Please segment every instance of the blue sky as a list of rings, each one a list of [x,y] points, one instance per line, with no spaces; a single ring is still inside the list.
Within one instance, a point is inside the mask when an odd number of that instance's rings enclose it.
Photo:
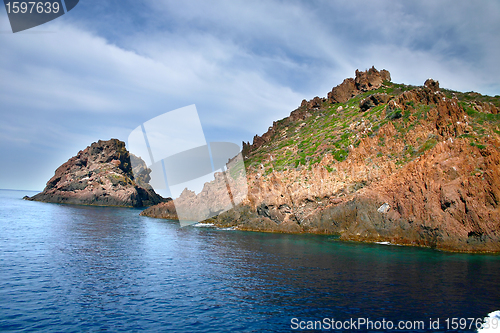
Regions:
[[[500,96],[500,1],[487,1],[242,1],[82,0],[71,12],[51,22],[24,32],[12,34],[5,10],[0,8],[0,153],[0,188],[41,190],[59,165],[94,141],[117,138],[125,141],[132,130],[142,123],[165,112],[196,103],[207,141],[252,141],[253,136],[265,132],[272,122],[286,116],[305,99],[322,96],[347,77],[353,77],[356,69],[364,70],[372,66],[390,71],[394,82],[421,85],[429,77],[439,80],[442,87]]]

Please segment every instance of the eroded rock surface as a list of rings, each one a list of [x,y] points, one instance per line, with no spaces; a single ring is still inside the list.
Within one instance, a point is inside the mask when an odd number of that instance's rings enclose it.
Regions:
[[[330,92],[327,99],[316,97],[310,101],[306,101],[288,117],[274,123],[264,135],[255,137],[253,144],[244,143],[248,196],[240,205],[208,221],[218,226],[257,231],[303,233],[335,234],[346,240],[381,242],[428,247],[445,250],[471,252],[500,252],[500,98],[471,93],[455,92],[440,88],[438,81],[429,79],[420,87],[400,85],[390,82],[390,72],[373,69],[363,72],[356,71],[356,79],[347,79]],[[209,185],[223,190],[221,184],[213,183]]]
[[[129,154],[123,142],[116,139],[106,141],[99,141],[92,144],[62,165],[55,171],[55,175],[48,181],[44,191],[28,199],[30,200],[59,203],[105,206],[116,206],[141,207],[155,205],[165,200],[155,192],[148,183],[150,171],[144,163],[138,163],[135,179],[130,160],[132,158],[139,160],[139,158]]]

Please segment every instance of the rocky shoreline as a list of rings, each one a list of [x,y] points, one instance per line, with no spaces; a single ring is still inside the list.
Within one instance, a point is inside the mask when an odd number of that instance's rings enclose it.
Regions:
[[[389,242],[393,244],[428,247],[441,250],[464,252],[500,252],[500,134],[499,99],[472,93],[451,92],[440,88],[437,81],[427,80],[421,88],[390,83],[390,73],[372,68],[364,72],[356,71],[356,78],[348,79],[328,93],[328,97],[305,101],[286,118],[274,123],[266,133],[243,145],[249,190],[247,199],[240,205],[205,222],[224,228],[269,232],[334,234],[345,240],[368,242]],[[171,203],[151,207],[140,213],[146,216],[175,219],[175,209]],[[213,183],[205,185],[219,191],[220,184]]]
[[[494,203],[498,194],[498,187],[494,182],[500,180],[498,171],[491,171],[500,161],[498,153],[481,155],[479,151],[460,141],[453,144],[441,143],[434,152],[412,163],[402,170],[389,177],[381,184],[373,184],[350,195],[339,197],[326,195],[319,198],[306,197],[292,202],[265,200],[258,200],[255,208],[247,203],[207,221],[221,228],[234,227],[241,230],[272,232],[330,234],[339,235],[340,239],[365,242],[387,242],[394,244],[426,247],[448,251],[463,252],[500,252],[500,245],[498,234],[500,217]],[[485,176],[472,173],[476,168],[476,158],[486,157],[483,167],[488,170]],[[459,162],[462,157],[467,157],[458,171],[447,163],[451,159],[441,160],[444,155]],[[283,185],[278,178],[274,178],[275,185],[274,194],[282,193],[278,188]],[[414,178],[419,172],[422,178]],[[500,142],[495,142],[500,148]]]
[[[248,184],[248,191],[239,188],[235,193],[249,193],[237,200],[240,204],[204,222],[223,228],[267,232],[328,234],[337,235],[343,240],[366,242],[382,242],[460,252],[500,252],[500,96],[490,97],[471,92],[461,93],[439,88],[439,82],[429,79],[420,87],[391,83],[389,71],[372,69],[356,72],[356,77],[344,80],[323,98],[317,97],[302,103],[290,116],[275,122],[263,136],[256,135],[251,143],[242,143],[246,171],[232,172],[228,179],[236,184]],[[177,219],[175,202],[185,205],[194,211],[210,207],[228,193],[226,177],[218,173],[212,182],[206,183],[201,193],[186,191],[175,201],[160,197],[149,184],[151,171],[141,159],[130,154],[121,140],[112,140],[95,142],[59,167],[42,192],[24,199],[46,202],[101,206],[148,207],[140,215],[168,219]]]

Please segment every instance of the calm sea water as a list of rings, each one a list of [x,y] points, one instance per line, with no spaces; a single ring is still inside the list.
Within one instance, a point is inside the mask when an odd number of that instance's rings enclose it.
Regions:
[[[427,325],[423,331],[446,332],[446,318],[481,318],[500,308],[500,256],[453,254],[424,249],[372,244],[361,244],[341,242],[330,236],[269,234],[194,227],[180,228],[177,222],[138,216],[140,210],[60,205],[25,201],[19,198],[32,193],[0,190],[0,331],[112,331],[241,332],[292,331],[292,318],[298,323],[329,318],[342,321],[361,318],[377,321],[424,321]],[[440,320],[440,329],[428,328],[430,318]]]

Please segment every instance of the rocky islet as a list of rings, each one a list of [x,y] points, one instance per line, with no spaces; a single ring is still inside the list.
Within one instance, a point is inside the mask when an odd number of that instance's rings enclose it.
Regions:
[[[48,181],[45,188],[42,192],[31,197],[24,197],[29,200],[56,203],[104,206],[142,207],[154,205],[164,201],[148,183],[150,170],[143,161],[128,152],[123,141],[112,139],[107,141],[100,140],[92,144],[64,163],[55,171],[55,175]],[[136,159],[136,170],[132,170],[131,158]]]

